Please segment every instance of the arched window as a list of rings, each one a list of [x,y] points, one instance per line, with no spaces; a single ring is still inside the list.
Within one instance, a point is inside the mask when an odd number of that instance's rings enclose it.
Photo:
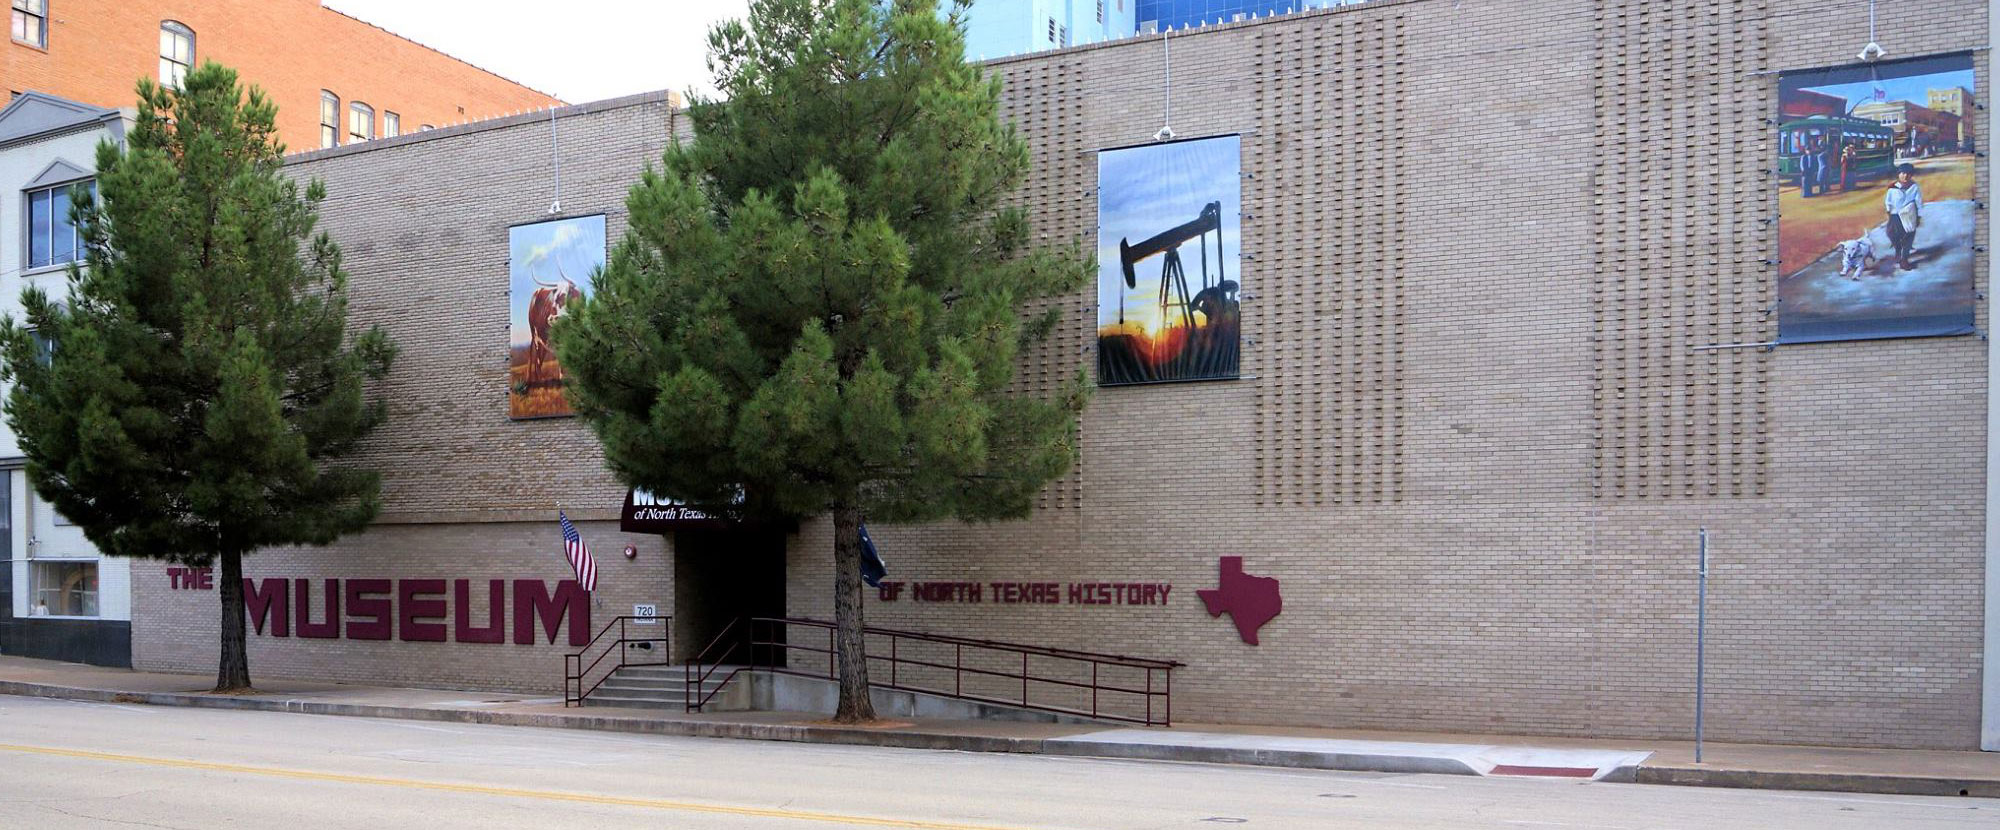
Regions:
[[[323,90],[320,107],[320,133],[322,148],[332,148],[338,145],[340,101],[339,97],[330,91]]]
[[[363,102],[355,101],[349,104],[349,119],[348,138],[350,143],[371,140],[374,136],[374,109]]]
[[[177,21],[165,20],[160,25],[159,75],[161,83],[178,88],[194,63],[195,37],[193,30]]]

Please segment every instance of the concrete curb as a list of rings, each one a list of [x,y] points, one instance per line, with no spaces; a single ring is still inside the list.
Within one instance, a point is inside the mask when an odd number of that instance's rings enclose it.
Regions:
[[[1844,773],[1789,772],[1692,768],[1688,767],[1639,767],[1632,778],[1635,783],[1748,789],[1769,789],[1878,794],[1890,795],[2000,797],[2000,780],[1941,778]]]
[[[574,729],[672,736],[780,741],[839,745],[1206,763],[1367,772],[1479,775],[1478,771],[1457,758],[1150,744],[1099,743],[1061,738],[1016,738],[863,729],[831,726],[653,719],[577,713],[510,712],[333,702],[265,697],[232,697],[180,692],[127,692],[0,679],[0,694],[98,702],[460,723]],[[1903,795],[2000,797],[2000,780],[1916,777],[1850,773],[1784,772],[1673,767],[1619,767],[1598,780],[1605,782]]]
[[[179,692],[130,692],[0,680],[0,694],[114,703],[477,724],[576,729],[688,737],[744,739],[877,747],[1209,763],[1353,771],[1479,775],[1474,768],[1455,758],[1226,748],[1153,744],[1111,744],[1053,738],[1017,738],[878,730],[831,726],[650,719],[577,713],[510,712],[331,702],[267,697],[235,697]]]

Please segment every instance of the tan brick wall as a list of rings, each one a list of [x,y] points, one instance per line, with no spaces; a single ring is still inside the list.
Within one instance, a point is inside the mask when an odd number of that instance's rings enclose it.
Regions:
[[[471,578],[483,612],[485,579],[567,579],[555,511],[559,502],[576,521],[601,569],[592,611],[596,626],[645,602],[672,613],[672,562],[662,537],[619,535],[615,517],[623,492],[603,468],[601,452],[587,430],[572,419],[512,421],[507,406],[509,227],[546,219],[554,193],[554,150],[547,116],[525,116],[305,155],[287,170],[328,182],[322,225],[344,248],[354,326],[381,324],[401,349],[392,374],[379,388],[389,405],[389,423],[356,458],[384,472],[384,513],[378,527],[325,548],[264,552],[245,561],[248,578]],[[568,646],[566,628],[556,644],[504,645],[252,637],[252,677],[307,677],[479,689],[558,690]],[[557,120],[564,216],[606,214],[608,239],[617,240],[625,230],[624,198],[637,171],[662,153],[674,118],[664,93],[562,109]],[[173,591],[162,567],[135,565],[135,604],[134,665],[138,668],[207,671],[214,667],[218,599],[213,592]],[[620,551],[629,541],[641,554],[628,563]]]
[[[1709,734],[1712,739],[1971,748],[1978,729],[1986,354],[1977,338],[1863,342],[1710,353],[1688,347],[1769,338],[1769,151],[1777,68],[1844,63],[1865,39],[1864,7],[1786,0],[1386,2],[1174,37],[1174,128],[1183,136],[1244,135],[1245,380],[1099,390],[1084,421],[1081,464],[1026,522],[872,529],[897,580],[1173,583],[1166,606],[870,603],[870,620],[884,625],[1182,660],[1174,685],[1178,720],[1683,738],[1691,730],[1696,528],[1712,529]],[[394,539],[462,536],[491,550],[467,561],[419,549],[407,569],[479,577],[557,566],[538,540],[553,493],[603,511],[618,497],[581,423],[505,420],[505,228],[547,205],[546,124],[521,123],[312,158],[299,167],[330,182],[327,224],[348,246],[358,320],[390,324],[406,351],[391,386],[398,409],[369,459],[386,467],[392,522],[329,551],[264,558],[271,567],[342,569]],[[1047,243],[1092,243],[1096,149],[1147,141],[1161,119],[1161,46],[1150,40],[1066,50],[993,63],[1007,82],[1007,110],[1033,144],[1037,173],[1024,191]],[[620,195],[665,134],[663,108],[647,105],[577,116],[563,199],[600,199],[621,229]],[[1283,583],[1286,608],[1252,648],[1197,600],[1226,554]],[[1980,46],[1985,4],[1944,0],[1883,17],[1879,38],[1902,56]],[[1019,388],[1042,391],[1090,362],[1090,290],[1060,301],[1069,314],[1051,343],[1025,358]],[[814,520],[792,542],[787,593],[793,614],[829,615],[829,527]],[[409,656],[384,645],[358,669],[266,648],[253,665],[300,674],[407,677]],[[141,578],[134,628],[139,663],[195,632],[148,632],[163,599]],[[541,657],[488,665],[496,685],[533,675]]]
[[[421,124],[441,126],[501,116],[558,103],[557,99],[370,24],[322,7],[317,0],[51,0],[47,50],[16,42],[0,44],[0,80],[8,91],[34,90],[104,107],[133,107],[136,83],[141,76],[158,80],[159,33],[162,20],[177,20],[196,32],[196,61],[214,60],[236,68],[246,83],[263,87],[277,106],[280,139],[294,151],[320,148],[319,103],[323,88],[341,96],[341,142],[346,142],[347,103],[361,100],[374,108],[379,135],[384,111],[398,112],[404,132],[416,132]]]
[[[1709,736],[1745,740],[1971,748],[1978,730],[1983,510],[1984,349],[1976,337],[1699,352],[1689,346],[1768,340],[1771,145],[1762,120],[1777,104],[1773,69],[1845,63],[1865,39],[1865,9],[1819,3],[1715,2],[1388,3],[1174,38],[1173,127],[1183,136],[1243,132],[1245,163],[1245,382],[1100,390],[1085,418],[1080,501],[1018,524],[871,529],[898,580],[1171,581],[1177,589],[1167,608],[869,603],[876,624],[1186,660],[1175,680],[1176,716],[1196,720],[1682,738],[1692,731],[1695,530],[1706,523],[1716,537],[1710,613]],[[1051,186],[1045,207],[1088,243],[1095,168],[1087,150],[1143,141],[1160,124],[1162,59],[1157,41],[1080,49],[997,63],[1015,97],[1063,88],[1082,109],[1021,119],[1041,159],[1077,160],[1075,187]],[[1204,612],[1193,590],[1214,585],[1219,555],[1244,555],[1249,572],[1282,579],[1287,606],[1253,648]],[[1978,46],[1985,6],[1959,1],[1902,9],[1879,33],[1904,56]],[[816,524],[795,545],[794,613],[828,615],[827,529]],[[1085,296],[1048,358],[1064,364],[1087,343],[1091,301]],[[1045,224],[1053,242],[1079,236]]]

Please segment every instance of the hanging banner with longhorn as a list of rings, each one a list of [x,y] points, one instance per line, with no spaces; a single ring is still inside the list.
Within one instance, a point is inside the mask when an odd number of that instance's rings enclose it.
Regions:
[[[605,262],[606,241],[605,216],[594,215],[538,222],[510,227],[510,304],[509,415],[517,419],[568,416],[572,414],[563,391],[564,375],[549,338],[549,329],[571,303],[589,294],[591,277]]]
[[[1099,151],[1098,158],[1098,383],[1108,385],[1239,377],[1240,370],[1239,317],[1241,193],[1239,136],[1231,135]]]

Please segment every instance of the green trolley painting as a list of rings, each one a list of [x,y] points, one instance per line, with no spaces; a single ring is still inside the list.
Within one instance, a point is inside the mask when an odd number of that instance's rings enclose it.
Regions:
[[[1785,73],[1781,79],[1777,135],[1779,190],[1779,342],[1788,343],[1966,334],[1974,332],[1975,137],[1983,117],[1975,104],[1972,60],[1967,54]]]

